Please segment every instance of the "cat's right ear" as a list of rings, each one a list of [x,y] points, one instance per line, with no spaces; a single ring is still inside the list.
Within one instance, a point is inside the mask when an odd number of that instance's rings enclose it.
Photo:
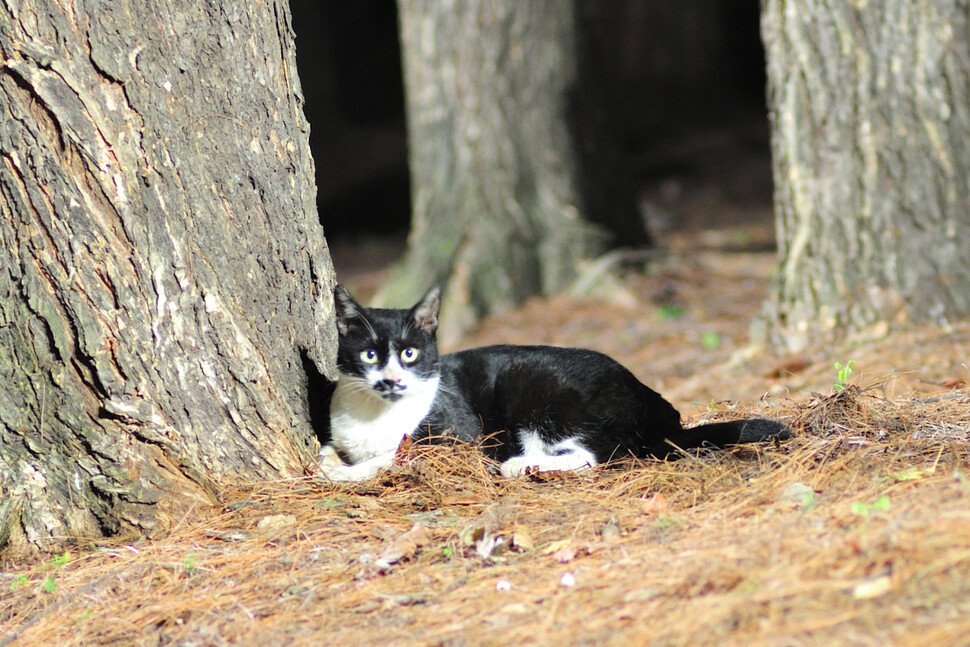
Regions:
[[[350,294],[348,290],[338,283],[334,289],[334,302],[337,328],[340,335],[346,335],[349,331],[349,320],[353,318],[357,318],[361,317],[361,307]]]
[[[410,318],[420,329],[429,334],[433,334],[436,330],[438,326],[438,316],[440,308],[441,289],[437,286],[433,286],[410,311]]]

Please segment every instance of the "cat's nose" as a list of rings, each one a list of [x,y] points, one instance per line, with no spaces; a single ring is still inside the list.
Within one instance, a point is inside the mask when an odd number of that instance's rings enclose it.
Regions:
[[[377,389],[382,392],[387,391],[398,391],[407,389],[406,384],[402,384],[400,379],[388,379],[386,378],[377,383]]]

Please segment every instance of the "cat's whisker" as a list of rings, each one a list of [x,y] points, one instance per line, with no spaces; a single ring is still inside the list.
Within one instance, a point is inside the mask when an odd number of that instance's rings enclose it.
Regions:
[[[376,342],[380,340],[380,338],[370,321],[365,317],[361,317],[361,319],[368,330],[373,340]]]

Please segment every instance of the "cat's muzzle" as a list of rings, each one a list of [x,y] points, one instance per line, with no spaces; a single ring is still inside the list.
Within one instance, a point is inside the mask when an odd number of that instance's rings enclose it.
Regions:
[[[402,397],[402,392],[408,387],[397,380],[383,379],[374,384],[374,389],[380,393],[382,398],[389,401],[396,401]]]

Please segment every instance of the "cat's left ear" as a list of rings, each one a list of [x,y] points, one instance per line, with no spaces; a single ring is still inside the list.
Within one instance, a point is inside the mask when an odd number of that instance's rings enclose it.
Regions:
[[[349,331],[349,320],[353,318],[358,318],[362,316],[360,311],[361,307],[351,295],[348,290],[338,283],[334,289],[334,302],[336,323],[339,335],[346,335]]]
[[[411,310],[409,314],[410,318],[420,329],[429,334],[433,334],[436,330],[438,326],[438,316],[440,308],[441,289],[437,286],[433,286]]]

